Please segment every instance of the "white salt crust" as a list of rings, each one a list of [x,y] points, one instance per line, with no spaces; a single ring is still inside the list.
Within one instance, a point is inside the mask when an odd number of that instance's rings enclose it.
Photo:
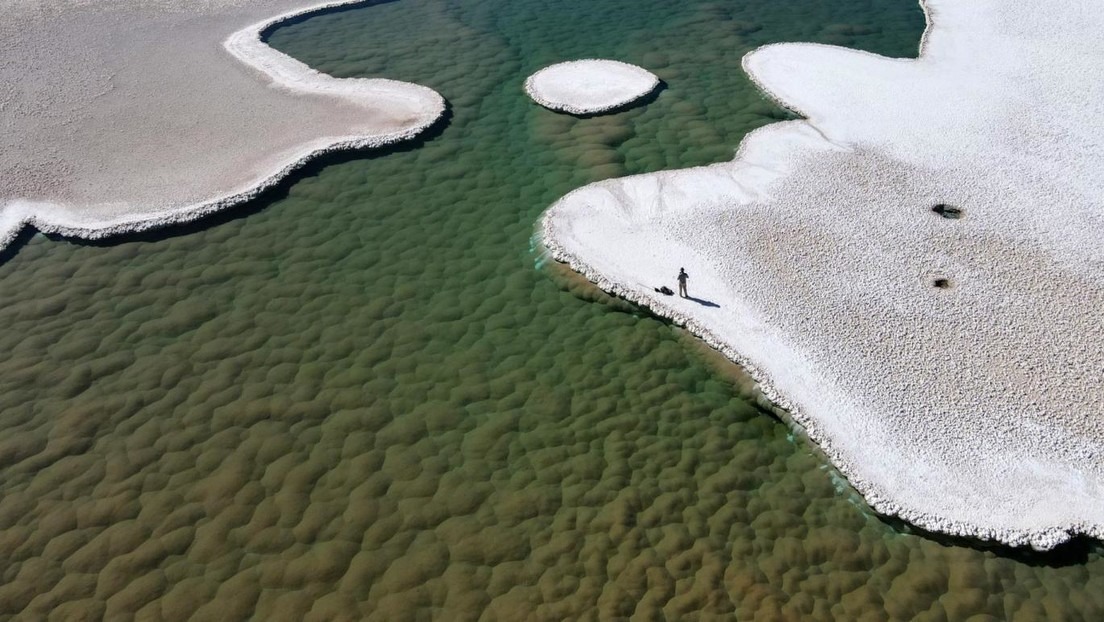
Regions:
[[[1046,550],[1077,534],[1104,537],[1104,331],[1097,316],[1104,303],[1104,83],[1095,77],[1104,74],[1104,18],[1093,1],[1065,0],[1042,4],[1020,0],[930,0],[924,7],[928,23],[918,60],[893,59],[831,46],[787,43],[759,48],[744,58],[744,67],[761,89],[808,120],[772,124],[747,135],[732,163],[604,181],[578,189],[552,205],[542,218],[539,231],[548,252],[603,288],[674,320],[749,370],[772,400],[787,409],[877,512],[898,516],[928,530]],[[680,265],[690,273],[689,292],[720,307],[654,293],[653,287],[672,286]],[[959,220],[944,219],[930,209],[941,202],[965,210]],[[936,278],[949,279],[949,289],[933,287]]]
[[[0,247],[8,245],[25,226],[73,237],[98,238],[189,221],[256,197],[310,159],[333,151],[379,147],[414,137],[437,121],[446,110],[443,98],[428,87],[385,79],[335,79],[265,45],[261,33],[301,15],[358,2],[343,0],[305,5],[303,0],[219,0],[183,4],[164,0],[123,0],[89,3],[76,0],[18,0],[7,7],[0,34],[11,52],[0,59],[0,82],[26,85],[21,89],[0,89],[0,116],[9,130],[0,140]]]
[[[641,67],[618,61],[601,59],[584,59],[555,64],[541,69],[527,78],[524,88],[526,92],[535,102],[549,109],[576,114],[598,114],[623,107],[650,94],[659,84],[659,78]]]

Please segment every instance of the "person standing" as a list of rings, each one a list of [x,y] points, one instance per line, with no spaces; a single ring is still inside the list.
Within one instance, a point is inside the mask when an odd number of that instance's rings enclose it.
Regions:
[[[687,281],[689,276],[681,266],[677,279],[678,280],[679,292],[680,297],[686,298],[688,297],[687,290]]]

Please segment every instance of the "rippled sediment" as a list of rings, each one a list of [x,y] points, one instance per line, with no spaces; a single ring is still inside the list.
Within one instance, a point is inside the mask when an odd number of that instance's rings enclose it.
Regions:
[[[335,618],[338,612],[379,620],[425,617],[561,619],[624,615],[753,619],[912,618],[1095,618],[1104,608],[1104,564],[1091,548],[1028,561],[910,534],[870,514],[792,431],[755,406],[754,398],[700,356],[687,334],[622,305],[595,304],[601,293],[535,269],[529,242],[540,210],[573,188],[608,176],[726,161],[746,131],[785,115],[762,99],[738,69],[743,51],[774,40],[828,40],[898,56],[914,50],[924,22],[910,0],[851,6],[642,2],[578,3],[569,14],[550,1],[454,3],[402,0],[306,21],[272,35],[276,47],[332,75],[391,76],[429,86],[449,98],[455,115],[443,133],[416,148],[313,168],[271,201],[194,230],[95,247],[31,238],[0,267],[0,346],[6,354],[0,362],[0,549],[8,563],[0,591],[3,615],[136,612],[166,619]],[[520,90],[526,75],[567,55],[622,58],[655,71],[670,87],[648,106],[607,117],[577,119],[539,109]]]

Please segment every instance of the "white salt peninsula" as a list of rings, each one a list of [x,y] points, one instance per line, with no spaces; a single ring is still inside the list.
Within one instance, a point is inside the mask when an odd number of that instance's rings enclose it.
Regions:
[[[874,508],[931,530],[1047,549],[1077,534],[1104,538],[1104,161],[1104,34],[1104,13],[1079,0],[928,0],[925,7],[929,22],[918,59],[894,59],[820,44],[769,45],[745,56],[744,67],[764,91],[808,119],[769,125],[746,137],[734,162],[605,181],[574,191],[547,210],[540,228],[548,251],[601,286],[683,324],[751,371],[771,397],[787,408]],[[680,266],[689,273],[689,298],[656,294],[654,287],[672,286]]]
[[[208,0],[200,3],[168,0],[15,0],[6,3],[0,33],[7,52],[0,61],[0,84],[17,86],[0,89],[0,117],[6,130],[0,134],[0,247],[10,242],[25,225],[74,236],[95,237],[186,220],[251,198],[309,157],[332,150],[379,146],[412,137],[435,122],[444,111],[444,100],[434,91],[414,84],[382,79],[337,79],[318,72],[264,44],[264,34],[287,19],[349,2],[310,3],[303,0]]]
[[[579,115],[603,113],[623,107],[648,95],[659,85],[659,78],[642,68],[620,61],[596,59],[586,59],[555,64],[544,68],[531,75],[525,82],[525,90],[534,101],[547,108]]]

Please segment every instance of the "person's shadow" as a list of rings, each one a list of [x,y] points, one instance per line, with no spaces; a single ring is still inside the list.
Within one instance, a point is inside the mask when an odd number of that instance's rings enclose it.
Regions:
[[[691,296],[686,296],[686,299],[693,301],[703,306],[707,307],[716,308],[720,308],[720,305],[716,303],[711,301],[698,298]]]

